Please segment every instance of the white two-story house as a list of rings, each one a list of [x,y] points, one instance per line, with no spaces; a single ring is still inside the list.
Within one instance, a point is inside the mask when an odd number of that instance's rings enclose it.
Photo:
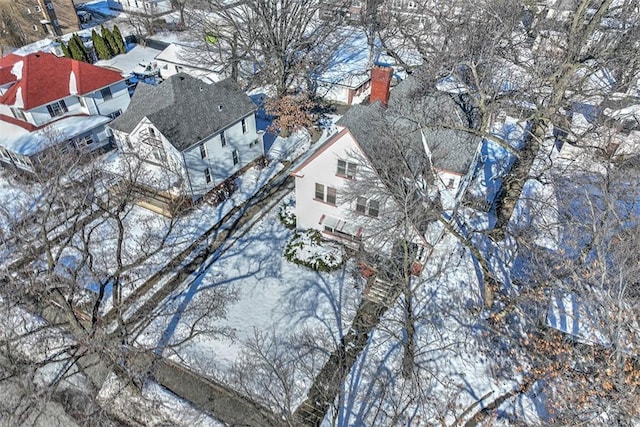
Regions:
[[[49,53],[38,52],[24,56],[10,55],[0,59],[0,150],[0,162],[27,171],[35,172],[45,159],[48,152],[54,148],[64,154],[70,150],[93,151],[109,144],[111,139],[105,125],[127,108],[130,98],[124,78],[117,72],[67,58],[61,58]]]
[[[126,113],[114,120],[110,125],[122,151],[129,158],[139,159],[146,171],[147,179],[135,183],[144,188],[147,194],[153,194],[159,201],[188,197],[193,203],[264,155],[262,132],[257,132],[255,115],[256,105],[229,79],[211,85],[182,72],[169,78],[158,86],[143,85],[138,88]]]
[[[394,230],[399,211],[411,205],[409,229],[402,238],[419,246],[429,246],[423,237],[429,221],[435,220],[429,206],[436,205],[441,209],[445,199],[454,200],[464,191],[464,183],[472,176],[478,156],[481,139],[470,132],[452,128],[463,128],[463,122],[457,123],[464,114],[457,106],[450,94],[425,92],[418,80],[411,77],[399,85],[388,95],[388,80],[380,79],[383,88],[372,88],[372,94],[381,96],[368,105],[354,105],[337,123],[337,132],[291,172],[295,179],[297,228],[302,229],[317,229],[327,238],[364,244],[372,242],[375,248],[398,237],[385,235],[386,230]]]

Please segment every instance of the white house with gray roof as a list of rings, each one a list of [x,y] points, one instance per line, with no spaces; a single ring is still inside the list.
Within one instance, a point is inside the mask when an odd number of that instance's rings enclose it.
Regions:
[[[399,201],[382,195],[384,191],[376,190],[376,186],[394,186],[402,192],[409,184],[414,207],[420,210],[414,218],[415,236],[412,240],[419,245],[428,246],[424,235],[430,216],[428,209],[422,208],[436,199],[431,194],[440,194],[438,203],[446,204],[443,200],[459,200],[472,176],[479,156],[481,139],[472,132],[457,130],[474,126],[473,114],[465,114],[458,105],[454,95],[423,87],[419,78],[411,76],[392,91],[387,107],[380,100],[368,105],[355,105],[336,123],[338,131],[290,173],[295,179],[297,227],[301,229],[317,229],[327,238],[365,243],[388,238],[377,235],[377,230],[389,229],[383,222],[390,222]]]
[[[158,86],[142,85],[135,92],[128,110],[109,125],[124,155],[140,159],[148,170],[147,181],[144,185],[168,197],[187,197],[195,201],[264,155],[262,132],[257,132],[255,115],[256,105],[229,79],[210,85],[186,74],[182,73],[173,76]]]

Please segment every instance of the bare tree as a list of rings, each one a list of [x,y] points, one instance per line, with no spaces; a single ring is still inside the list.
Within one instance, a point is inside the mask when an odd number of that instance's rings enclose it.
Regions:
[[[604,125],[601,120],[579,133],[571,125],[577,103],[593,103],[599,109],[614,97],[615,77],[619,77],[621,89],[628,89],[629,74],[635,74],[638,53],[627,51],[628,46],[638,46],[634,38],[638,9],[634,2],[578,1],[566,21],[551,19],[531,6],[532,20],[522,23],[524,9],[514,8],[510,2],[488,1],[468,5],[465,1],[449,5],[425,3],[425,15],[432,17],[423,23],[403,26],[396,24],[408,15],[390,15],[380,34],[383,45],[402,63],[402,49],[409,46],[419,52],[435,86],[461,94],[471,94],[471,109],[462,107],[474,119],[467,123],[443,123],[445,127],[459,129],[495,140],[519,159],[506,183],[498,212],[496,241],[506,236],[517,241],[517,255],[527,260],[526,268],[512,270],[512,277],[524,282],[515,290],[487,261],[485,230],[461,229],[441,221],[472,253],[482,266],[484,278],[500,294],[489,302],[491,334],[495,337],[489,348],[505,347],[515,352],[496,357],[514,370],[531,368],[521,389],[528,390],[537,380],[548,381],[557,405],[554,417],[564,423],[575,418],[582,409],[581,418],[607,415],[621,424],[633,423],[636,418],[634,399],[637,376],[635,356],[635,314],[625,312],[635,305],[632,296],[637,259],[626,248],[635,244],[630,231],[637,228],[637,204],[637,168],[622,167],[610,159],[620,140],[621,123]],[[582,327],[593,322],[607,339],[594,345],[580,345],[547,328],[545,315],[552,304],[578,296],[581,301]],[[523,149],[517,150],[492,132],[491,125],[502,111],[529,123]],[[518,200],[534,198],[539,218],[554,210],[558,218],[552,226],[544,221],[528,224],[516,234],[507,225]],[[579,152],[596,151],[589,159],[597,173],[584,171],[584,162],[577,168],[567,168],[556,156],[550,135],[564,135]],[[562,191],[557,200],[569,204],[558,211],[558,203],[521,194],[526,182],[531,178]],[[541,250],[533,241],[542,232],[562,234],[562,250]],[[391,143],[383,158],[405,171],[403,156],[394,156]],[[402,192],[395,186],[396,215],[403,216]],[[405,172],[398,175],[406,177],[410,188],[418,188],[422,180]],[[603,372],[597,392],[592,383],[596,372]],[[406,152],[407,136],[401,137]],[[507,256],[502,262],[512,268]],[[434,216],[441,218],[435,205]],[[463,219],[455,210],[452,216]],[[509,310],[498,308],[505,303]],[[526,339],[520,338],[524,328]]]
[[[225,316],[225,303],[234,297],[223,290],[208,291],[206,301],[183,309],[175,306],[175,315],[181,316],[187,327],[169,338],[151,342],[139,338],[145,327],[157,320],[155,311],[131,310],[135,302],[130,296],[177,254],[179,249],[190,245],[188,229],[181,216],[165,217],[134,206],[138,199],[152,196],[148,187],[151,166],[140,160],[123,156],[120,180],[99,167],[100,161],[72,151],[51,149],[42,157],[34,175],[21,184],[34,196],[23,205],[25,210],[6,210],[4,222],[16,238],[5,243],[5,248],[13,255],[4,262],[10,274],[5,273],[2,296],[7,302],[20,304],[31,312],[30,317],[45,319],[35,330],[44,339],[60,342],[55,349],[42,355],[27,349],[26,356],[32,356],[30,376],[37,370],[52,370],[56,373],[37,385],[39,397],[55,396],[62,380],[74,382],[74,378],[85,378],[86,385],[77,387],[76,392],[83,393],[97,409],[95,398],[108,372],[114,372],[123,378],[126,385],[142,386],[154,357],[199,335],[228,334],[227,330],[206,326],[204,319]],[[6,357],[16,351],[14,345],[35,332],[28,328],[4,340]],[[88,421],[91,414],[79,414],[83,423]],[[2,317],[13,318],[11,312],[3,310]],[[13,381],[16,376],[8,375],[5,380]],[[171,309],[162,314],[171,317]],[[167,183],[156,182],[164,189]]]
[[[250,0],[236,3],[230,5],[222,1],[210,1],[208,13],[201,13],[199,23],[196,28],[196,40],[203,40],[203,34],[211,33],[216,36],[216,41],[210,49],[223,52],[224,57],[220,58],[224,63],[239,64],[241,77],[254,87],[260,85],[272,85],[278,97],[298,91],[302,88],[310,89],[307,83],[311,76],[318,73],[339,47],[341,41],[347,36],[335,20],[318,20],[320,2],[313,0],[298,1],[288,0]]]

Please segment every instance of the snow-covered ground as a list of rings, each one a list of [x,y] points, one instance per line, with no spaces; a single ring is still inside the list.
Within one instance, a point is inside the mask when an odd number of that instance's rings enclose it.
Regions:
[[[329,426],[334,418],[338,420],[337,425],[400,425],[423,426],[440,424],[453,425],[471,405],[485,397],[488,401],[511,389],[517,382],[498,382],[492,370],[493,363],[484,346],[483,331],[478,325],[475,316],[482,304],[476,273],[471,258],[458,241],[450,235],[445,235],[431,255],[420,278],[415,278],[414,309],[416,316],[416,356],[412,376],[406,380],[402,374],[403,350],[402,342],[407,337],[404,322],[404,305],[400,300],[383,318],[344,384],[343,393],[337,403],[338,409],[328,414],[323,425]]]
[[[199,411],[189,404],[153,381],[147,381],[140,391],[119,379],[115,374],[111,374],[107,379],[98,396],[99,401],[113,412],[130,422],[136,422],[142,425],[161,425],[184,426],[213,427],[224,427],[224,424]]]
[[[278,336],[288,339],[304,331],[313,331],[314,340],[328,339],[335,346],[349,326],[360,296],[352,271],[354,267],[352,263],[333,273],[319,273],[286,261],[283,256],[286,242],[294,233],[279,222],[277,208],[270,211],[212,263],[206,262],[206,269],[195,276],[187,286],[164,302],[155,321],[139,339],[140,343],[156,348],[157,344],[174,345],[190,335],[194,317],[189,308],[194,307],[196,313],[202,313],[198,307],[206,306],[208,299],[215,297],[216,290],[223,290],[229,294],[237,295],[237,300],[227,305],[226,320],[202,319],[199,329],[211,331],[217,329],[231,332],[233,336],[227,337],[215,334],[202,334],[165,352],[168,356],[186,363],[189,367],[212,377],[219,378],[229,375],[234,363],[258,337]],[[303,398],[311,377],[298,377],[298,399]]]

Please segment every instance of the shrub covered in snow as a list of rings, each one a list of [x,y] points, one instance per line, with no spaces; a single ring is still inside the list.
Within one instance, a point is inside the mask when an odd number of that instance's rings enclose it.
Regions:
[[[289,261],[299,265],[305,266],[320,272],[326,272],[338,269],[344,263],[344,250],[339,245],[323,241],[319,232],[315,230],[306,230],[294,234],[285,247],[285,258]]]
[[[279,207],[278,215],[279,213],[279,218],[282,223],[286,227],[293,230],[296,226],[295,206],[293,200],[289,200],[282,203]]]

